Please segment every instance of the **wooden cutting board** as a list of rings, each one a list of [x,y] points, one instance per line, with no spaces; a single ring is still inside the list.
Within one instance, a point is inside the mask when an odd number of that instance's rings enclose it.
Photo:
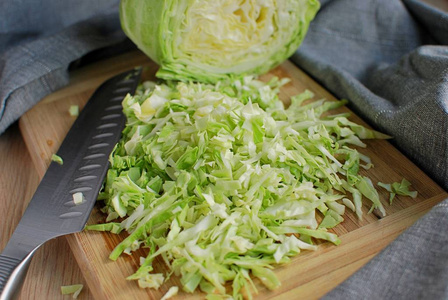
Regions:
[[[418,195],[415,199],[397,196],[392,206],[388,204],[388,194],[383,189],[379,189],[380,196],[388,215],[384,218],[380,219],[373,214],[367,214],[368,207],[364,207],[364,218],[360,220],[348,210],[344,222],[333,230],[340,235],[342,243],[338,247],[328,243],[321,244],[317,251],[305,251],[292,260],[290,264],[278,267],[274,270],[283,284],[278,290],[270,291],[256,281],[259,293],[255,299],[284,299],[288,297],[308,299],[319,298],[351,275],[437,203],[448,197],[447,193],[435,183],[387,141],[383,140],[371,140],[366,142],[368,146],[360,151],[370,157],[375,167],[364,173],[375,183],[379,181],[386,182],[400,181],[404,177],[411,182]],[[139,52],[135,51],[112,59],[106,60],[73,72],[69,86],[48,96],[23,116],[19,122],[21,131],[37,171],[42,178],[50,162],[51,156],[56,151],[75,119],[68,113],[70,105],[78,105],[82,108],[93,92],[102,82],[116,74],[139,65],[147,66],[145,76],[150,79],[157,69],[156,65]],[[126,281],[126,277],[134,273],[139,264],[139,257],[145,255],[145,251],[141,250],[131,256],[124,255],[115,262],[109,260],[108,257],[113,248],[125,237],[126,233],[118,235],[94,232],[84,232],[68,236],[67,239],[92,293],[96,299],[160,299],[172,285],[180,285],[179,279],[173,275],[159,290],[140,289],[135,281]],[[273,76],[288,77],[293,80],[280,91],[282,100],[308,89],[316,93],[316,99],[324,98],[334,100],[333,96],[291,63],[287,61],[261,78],[268,79]],[[105,217],[96,206],[92,214],[88,224],[103,222]],[[204,293],[188,294],[181,291],[176,298],[183,299],[204,298]],[[163,272],[167,269],[162,261],[156,261],[156,272]],[[350,118],[356,122],[367,125],[360,119],[354,115]],[[339,111],[348,111],[346,107]]]

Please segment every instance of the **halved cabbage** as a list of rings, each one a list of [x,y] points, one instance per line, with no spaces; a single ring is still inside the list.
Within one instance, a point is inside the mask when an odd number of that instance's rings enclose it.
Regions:
[[[316,0],[123,0],[120,5],[120,17],[123,30],[127,35],[143,52],[160,65],[157,77],[165,79],[190,80],[214,83],[219,80],[232,76],[263,74],[284,61],[297,49],[304,38],[310,24],[321,4]]]

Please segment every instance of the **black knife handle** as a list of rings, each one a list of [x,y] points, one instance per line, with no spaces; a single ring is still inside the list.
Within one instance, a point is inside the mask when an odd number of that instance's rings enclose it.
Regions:
[[[17,298],[24,280],[32,257],[34,253],[34,250],[22,260],[14,258],[0,254],[0,300],[4,300],[15,299]]]

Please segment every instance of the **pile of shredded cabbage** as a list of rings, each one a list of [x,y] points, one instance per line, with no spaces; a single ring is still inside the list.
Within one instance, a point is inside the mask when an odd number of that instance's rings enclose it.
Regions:
[[[141,259],[141,267],[127,279],[137,280],[141,287],[157,288],[172,274],[179,275],[183,291],[192,292],[199,289],[207,293],[210,299],[232,296],[237,298],[257,292],[253,278],[257,278],[269,289],[277,288],[281,284],[272,270],[274,265],[286,263],[301,251],[316,249],[315,240],[325,240],[339,245],[338,236],[328,230],[343,221],[346,206],[361,217],[363,199],[380,212],[386,214],[372,181],[358,173],[360,168],[369,169],[372,165],[369,158],[355,150],[352,145],[365,146],[361,139],[388,137],[347,120],[348,114],[331,115],[326,112],[344,105],[345,101],[309,101],[314,97],[310,90],[291,98],[291,104],[286,110],[278,97],[279,88],[288,81],[275,78],[266,84],[250,76],[240,80],[212,85],[193,83],[144,83],[135,96],[127,95],[123,102],[127,123],[122,140],[118,143],[110,157],[110,165],[103,191],[99,196],[105,202],[104,212],[108,213],[107,223],[87,226],[91,230],[111,231],[115,234],[125,230],[130,234],[111,252],[110,259],[115,260],[123,253],[129,253],[141,247],[148,248],[148,256]],[[153,273],[153,260],[160,255],[171,270],[170,274]]]

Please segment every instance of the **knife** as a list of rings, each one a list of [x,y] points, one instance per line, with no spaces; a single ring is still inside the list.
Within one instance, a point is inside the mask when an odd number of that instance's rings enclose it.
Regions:
[[[0,300],[12,299],[18,296],[32,257],[36,250],[45,242],[59,236],[82,231],[89,217],[103,183],[104,178],[108,168],[108,161],[109,155],[120,138],[126,121],[122,111],[121,102],[128,93],[134,94],[141,77],[141,68],[136,68],[109,79],[96,90],[75,121],[56,154],[63,159],[62,165],[55,162],[51,162],[43,178],[8,243],[0,255]]]

